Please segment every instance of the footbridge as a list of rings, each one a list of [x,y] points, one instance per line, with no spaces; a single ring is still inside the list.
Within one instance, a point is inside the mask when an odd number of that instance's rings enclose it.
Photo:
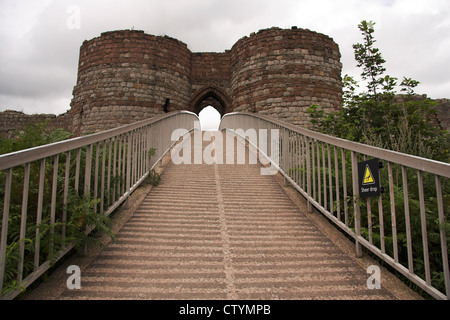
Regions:
[[[435,299],[448,299],[450,295],[448,255],[448,200],[450,165],[335,138],[252,113],[225,114],[217,132],[201,132],[197,115],[189,112],[173,112],[119,128],[0,156],[1,225],[0,248],[0,290],[2,299],[375,299],[421,299],[410,286]],[[366,198],[362,193],[359,165],[370,159],[376,159],[379,171],[363,178],[371,183],[376,181],[381,193]],[[113,221],[114,238],[96,236],[108,233],[106,216]],[[95,237],[106,244],[100,248],[87,246],[86,241]],[[74,248],[85,252],[84,256],[72,255]],[[40,278],[50,270],[51,274],[45,282]]]

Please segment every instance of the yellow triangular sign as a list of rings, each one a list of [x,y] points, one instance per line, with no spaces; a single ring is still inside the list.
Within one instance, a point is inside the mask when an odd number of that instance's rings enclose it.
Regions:
[[[363,185],[370,184],[374,184],[375,182],[375,181],[369,167],[369,165],[366,165],[366,167],[364,175]]]

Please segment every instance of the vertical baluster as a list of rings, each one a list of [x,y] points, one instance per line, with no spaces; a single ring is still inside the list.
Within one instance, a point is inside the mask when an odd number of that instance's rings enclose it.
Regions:
[[[393,239],[394,259],[398,264],[398,253],[397,232],[396,221],[395,204],[394,185],[394,181],[391,162],[388,162],[389,187],[390,191],[391,217],[392,233]]]
[[[122,159],[122,192],[122,196],[126,191],[126,160],[128,147],[126,141],[127,136],[125,134],[121,136],[123,152]]]
[[[322,164],[323,170],[322,174],[323,178],[323,187],[324,199],[323,206],[327,211],[327,205],[328,207],[327,201],[328,203],[327,186],[327,179],[326,175],[327,171],[326,162],[325,147],[325,143],[321,142],[322,148]]]
[[[99,160],[100,146],[100,142],[97,142],[96,145],[95,163],[94,174],[94,199],[98,199],[98,183],[99,165]],[[94,210],[95,213],[97,213],[98,205],[95,205]]]
[[[450,282],[449,263],[447,241],[445,228],[443,228],[445,221],[444,209],[443,202],[441,181],[440,176],[435,175],[437,197],[438,211],[440,230],[441,247],[443,266],[444,278],[446,290],[447,299],[450,299]]]
[[[296,184],[300,186],[299,180],[298,179],[299,165],[300,157],[298,143],[298,134],[294,132],[292,132],[292,152],[290,156],[291,157],[292,167],[292,178]]]
[[[366,200],[367,212],[368,225],[369,243],[372,244],[373,244],[372,227],[372,216],[371,203],[371,199],[369,196]],[[364,160],[367,160],[367,156],[365,154],[364,156]]]
[[[118,191],[119,195],[119,199],[121,197],[123,193],[122,190],[122,173],[121,169],[122,167],[122,153],[123,151],[122,138],[123,137],[119,136],[115,138],[118,140],[118,159],[117,174],[118,178],[117,180],[116,187]]]
[[[53,167],[52,193],[51,198],[51,205],[50,222],[51,226],[52,226],[50,231],[51,237],[51,239],[49,253],[51,256],[53,252],[54,240],[54,229],[53,225],[55,224],[56,202],[57,188],[58,174],[59,158],[59,154],[58,154],[54,156]]]
[[[141,179],[142,175],[142,165],[143,147],[143,130],[144,129],[140,128],[138,134],[139,132],[138,141],[138,164],[137,181],[139,181]],[[169,131],[171,127],[166,127],[167,131]],[[170,134],[169,136],[169,141],[170,139]],[[168,146],[167,144],[166,147]]]
[[[328,162],[328,166],[329,184],[328,182],[329,190],[329,197],[330,197],[329,201],[330,205],[330,209],[329,210],[332,215],[334,211],[333,194],[332,175],[331,155],[330,149],[330,145],[328,144],[327,143]]]
[[[78,148],[77,151],[76,158],[76,162],[75,179],[75,183],[74,187],[76,191],[79,191],[79,182],[80,166],[81,152],[81,148]]]
[[[67,216],[68,194],[69,190],[70,170],[70,163],[71,151],[67,151],[66,154],[65,175],[64,181],[63,202],[62,226],[62,232],[61,230],[62,240],[65,248],[66,227],[65,223],[67,222]]]
[[[150,170],[151,166],[151,161],[150,152],[149,154],[151,147],[151,125],[150,125],[146,127],[146,172],[147,174]]]
[[[133,186],[134,184],[136,173],[136,154],[137,136],[137,132],[135,131],[133,131],[131,136],[132,138],[131,143],[132,147],[132,151],[131,158],[132,158],[131,165],[131,179],[130,186]],[[162,140],[161,143],[161,149],[163,145],[163,144]],[[159,139],[163,140],[161,135]]]
[[[311,139],[311,143],[309,147],[310,147],[312,152],[312,156],[310,164],[312,169],[313,187],[313,199],[316,200],[316,182],[315,167],[316,163],[315,156],[315,143],[313,139]]]
[[[19,255],[18,268],[17,281],[19,285],[22,282],[23,276],[24,252],[25,248],[26,228],[28,208],[28,199],[29,189],[30,171],[31,163],[26,163],[24,169],[24,180],[23,189],[22,204],[21,217],[20,234]],[[1,293],[1,288],[0,291]]]
[[[301,142],[301,168],[302,168],[301,172],[302,182],[302,186],[303,190],[307,190],[307,183],[305,178],[306,174],[306,165],[305,161],[307,156],[306,153],[308,151],[306,151],[309,146],[306,142],[306,137],[302,135],[300,136]]]
[[[128,192],[130,191],[131,181],[131,165],[132,145],[132,133],[128,133],[127,135],[128,139],[127,144],[128,149],[127,152],[127,162],[126,181],[126,192]]]
[[[317,170],[318,188],[318,202],[321,206],[322,205],[321,200],[322,191],[321,184],[321,177],[320,179],[321,174],[320,155],[320,143],[321,142],[317,141]]]
[[[339,173],[339,162],[337,150],[336,146],[334,146],[335,167],[335,178],[336,198],[337,218],[340,222],[341,218],[340,213],[341,215],[340,206],[340,192]]]
[[[347,187],[346,168],[346,162],[345,151],[342,147],[341,152],[342,170],[343,186],[343,190],[344,210],[344,221],[346,226],[348,227],[348,212],[347,193]]]
[[[131,150],[131,167],[130,184],[130,188],[134,183],[135,171],[136,165],[135,167],[135,162],[136,158],[135,157],[136,151],[135,147],[136,141],[136,135],[134,130],[131,134],[131,144],[130,142]],[[161,149],[163,144],[162,142],[162,135],[160,136],[160,140]]]
[[[361,236],[361,219],[360,215],[359,196],[358,168],[357,165],[357,156],[355,152],[351,150],[352,172],[353,198],[354,213],[355,225],[355,230],[356,238],[355,236],[356,250],[356,256],[361,258],[362,254],[362,248],[358,238]]]
[[[372,218],[371,199],[370,197],[366,199],[367,210],[368,228],[369,243],[372,244],[373,244],[373,240],[372,229],[373,225]]]
[[[117,170],[117,137],[115,137],[114,140],[113,155],[112,174],[112,179],[113,183],[112,188],[112,203],[114,203],[116,202],[116,198],[117,188],[116,190],[117,182],[117,175],[118,177]]]
[[[298,133],[296,137],[297,139],[297,147],[298,152],[297,170],[298,168],[297,175],[297,183],[300,188],[304,190],[305,190],[303,183],[304,183],[303,174],[304,170],[303,159],[303,151],[304,153],[303,144],[303,137],[299,134]]]
[[[413,263],[412,245],[411,232],[410,218],[409,199],[408,190],[407,175],[407,171],[405,166],[401,166],[402,171],[403,185],[404,208],[405,212],[406,234],[407,241],[408,263],[409,272],[412,273],[414,272]]]
[[[91,197],[90,193],[91,181],[92,159],[92,144],[86,147],[85,171],[84,188],[84,195],[87,199]]]
[[[138,167],[139,169],[138,174],[138,178],[137,180],[139,181],[143,174],[143,131],[142,127],[139,131],[139,153],[138,151],[139,159],[139,163]],[[170,137],[169,134],[168,137]],[[169,129],[171,128],[166,128]]]
[[[133,150],[133,162],[132,169],[133,173],[132,178],[133,176],[131,185],[133,186],[135,183],[137,178],[138,168],[138,154],[139,134],[139,130],[136,130],[133,135],[134,135]],[[162,142],[162,152],[164,148],[164,132],[163,130],[163,135],[161,136]]]
[[[11,190],[12,172],[12,167],[6,171],[5,184],[5,188],[3,208],[2,227],[1,231],[2,231],[0,238],[0,294],[3,287],[5,268],[6,255],[7,243],[7,237],[9,217],[10,203]]]
[[[37,268],[39,267],[40,243],[40,226],[42,219],[42,215],[43,197],[44,189],[45,167],[46,160],[45,158],[41,160],[40,165],[39,181],[38,194],[37,210],[36,223],[35,242],[34,261],[34,267]]]
[[[148,151],[150,151],[153,147],[154,149],[153,137],[153,133],[152,135],[153,129],[153,125],[150,125],[147,130],[148,139],[147,137],[148,143]],[[153,165],[154,157],[149,155],[148,160],[148,170],[149,172]]]
[[[295,161],[296,158],[295,153],[296,153],[295,148],[295,139],[294,134],[289,131],[289,138],[288,157],[288,177],[295,181],[295,176],[296,172]]]
[[[100,191],[100,212],[102,212],[106,209],[104,207],[105,189],[105,178],[106,172],[105,174],[106,168],[106,157],[107,141],[105,140],[103,141],[102,142],[102,167],[101,172]]]
[[[141,163],[139,167],[140,168],[139,179],[143,177],[145,173],[145,153],[146,155],[145,148],[145,141],[144,128],[142,128],[141,131],[141,146],[140,155]]]
[[[381,193],[380,196],[378,198],[378,207],[379,215],[380,235],[380,249],[383,254],[385,253],[385,244],[384,225],[384,219],[383,206],[382,199],[383,195]]]
[[[107,204],[108,209],[113,203],[112,202],[111,185],[111,181],[112,161],[112,150],[113,146],[112,145],[113,143],[112,138],[108,140],[108,155],[107,174],[106,184]]]
[[[307,202],[309,212],[312,212],[312,205],[310,201],[310,200],[312,196],[312,192],[311,187],[312,189],[311,182],[311,153],[310,155],[311,150],[311,146],[312,142],[310,141],[308,137],[305,136],[304,138],[306,150],[306,172],[308,200],[308,204]]]
[[[425,270],[425,277],[427,285],[431,285],[431,275],[430,271],[429,252],[428,246],[427,225],[426,219],[425,202],[424,198],[423,177],[423,172],[420,170],[418,170],[418,183],[419,191],[420,207],[420,211],[422,231],[422,235],[423,251]]]
[[[283,157],[282,162],[284,167],[283,171],[289,176],[289,171],[290,167],[289,164],[290,144],[290,140],[289,133],[287,129],[282,129],[283,138],[282,139],[284,145],[283,146],[283,150],[284,148],[286,149],[282,151],[283,153]],[[286,179],[284,179],[285,183],[286,186],[287,184],[287,183]]]
[[[134,168],[135,166],[134,180],[133,185],[138,181],[139,177],[139,171],[140,163],[139,165],[140,155],[140,130],[136,130],[135,143],[135,151]],[[163,140],[165,140],[165,134],[163,137]],[[165,143],[162,145],[165,146]]]

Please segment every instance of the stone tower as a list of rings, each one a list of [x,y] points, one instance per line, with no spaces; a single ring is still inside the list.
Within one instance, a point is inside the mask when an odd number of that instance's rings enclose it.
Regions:
[[[140,31],[127,30],[106,32],[99,37],[84,42],[80,49],[77,83],[74,88],[70,112],[74,132],[82,133],[100,131],[147,118],[168,111],[189,110],[197,113],[210,104],[223,114],[234,111],[257,112],[299,125],[308,127],[309,123],[306,108],[313,104],[319,104],[327,110],[339,108],[342,100],[341,65],[338,45],[328,36],[307,30],[294,27],[290,29],[273,28],[261,30],[237,41],[230,50],[220,53],[192,53],[185,44],[171,37],[150,35]]]

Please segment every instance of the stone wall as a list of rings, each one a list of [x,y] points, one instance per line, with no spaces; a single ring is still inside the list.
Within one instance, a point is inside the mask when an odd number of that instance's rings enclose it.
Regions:
[[[58,116],[51,114],[37,114],[29,115],[19,111],[7,110],[0,113],[0,136],[5,138],[9,138],[13,136],[14,131],[19,131],[23,129],[28,125],[39,122],[47,121],[47,126],[49,129],[64,128],[68,129],[72,123],[71,119],[65,114]]]
[[[191,85],[192,95],[188,109],[198,114],[206,106],[211,105],[219,111],[222,115],[231,111],[230,99],[231,89],[230,85],[231,75],[231,52],[227,51],[223,53],[192,53]]]
[[[435,109],[437,114],[437,118],[440,126],[443,130],[446,130],[450,132],[450,99],[439,99],[435,100],[438,104],[434,107]]]

